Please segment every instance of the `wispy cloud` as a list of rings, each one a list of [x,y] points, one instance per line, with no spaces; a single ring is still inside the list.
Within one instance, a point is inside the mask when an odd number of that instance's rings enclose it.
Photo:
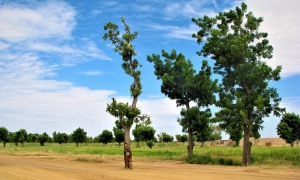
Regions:
[[[299,55],[298,51],[300,48],[300,36],[296,35],[300,32],[300,22],[297,16],[294,15],[298,13],[298,8],[300,5],[300,1],[296,0],[292,0],[288,2],[278,0],[272,1],[246,0],[246,4],[248,5],[248,9],[253,12],[255,16],[261,17],[265,18],[261,25],[260,30],[268,33],[268,38],[272,46],[273,44],[274,52],[272,60],[267,60],[268,64],[269,64],[273,67],[280,65],[282,65],[282,77],[292,76],[300,73],[299,62]],[[267,7],[268,11],[265,11]]]
[[[104,73],[100,71],[83,71],[85,72],[80,72],[80,74],[92,76],[101,75]]]

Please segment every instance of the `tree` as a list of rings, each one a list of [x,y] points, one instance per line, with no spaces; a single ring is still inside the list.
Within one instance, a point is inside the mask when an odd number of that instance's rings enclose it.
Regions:
[[[133,129],[132,133],[134,136],[135,140],[139,143],[141,141],[150,141],[154,139],[155,132],[156,132],[154,128],[150,126],[138,125],[137,125],[135,129]]]
[[[295,141],[300,139],[300,117],[294,113],[285,113],[277,126],[277,134],[278,134],[280,138],[282,138],[293,147]]]
[[[209,126],[212,131],[211,135],[209,139],[209,140],[213,142],[217,140],[222,139],[221,133],[222,131],[221,127],[219,125],[209,124]]]
[[[138,32],[136,31],[131,35],[130,26],[126,24],[124,16],[121,18],[122,22],[125,27],[125,33],[120,37],[120,33],[118,29],[118,26],[110,22],[104,26],[104,30],[109,31],[103,35],[103,39],[105,40],[109,39],[115,47],[114,50],[119,53],[123,60],[122,67],[124,69],[125,73],[132,77],[134,81],[130,88],[130,93],[133,98],[131,106],[127,103],[118,102],[113,98],[111,103],[107,104],[107,111],[113,116],[119,119],[121,125],[125,132],[124,139],[124,156],[125,168],[133,169],[132,164],[132,153],[130,147],[130,130],[133,123],[141,118],[150,118],[146,115],[141,115],[141,111],[137,108],[137,104],[138,98],[142,92],[142,86],[140,80],[141,71],[136,68],[141,67],[141,65],[137,59],[133,59],[133,56],[136,56],[137,54],[133,45],[132,46],[132,41],[137,38]]]
[[[82,143],[85,142],[86,137],[87,139],[87,133],[83,130],[85,129],[78,127],[80,128],[78,128],[74,131],[73,132],[71,135],[71,139],[76,143],[76,147],[78,147],[78,143]]]
[[[159,140],[160,138],[163,142],[168,143],[173,141],[174,140],[173,136],[170,135],[164,132],[162,132],[161,135],[157,135],[159,136]]]
[[[221,12],[215,17],[211,18],[205,15],[203,18],[192,18],[193,22],[201,28],[197,33],[192,35],[195,38],[197,38],[197,42],[203,44],[202,49],[196,53],[200,56],[209,57],[215,61],[214,68],[214,72],[222,76],[222,87],[219,92],[219,99],[218,106],[224,109],[233,109],[237,114],[237,118],[232,120],[243,126],[244,136],[243,154],[242,165],[247,166],[252,165],[250,160],[252,143],[250,142],[249,138],[254,126],[257,131],[262,128],[263,118],[268,116],[272,111],[275,116],[280,116],[284,110],[278,106],[281,99],[278,94],[276,89],[268,86],[270,81],[278,81],[280,77],[281,66],[276,67],[274,70],[263,60],[272,58],[273,47],[269,43],[267,38],[268,34],[264,32],[259,32],[258,29],[263,19],[262,17],[258,18],[254,17],[252,12],[247,13],[247,5],[243,2],[241,6],[227,12]]]
[[[21,143],[23,147],[27,139],[27,131],[24,129],[23,129],[18,130],[20,131],[14,132],[13,137],[13,141],[16,145],[17,147],[19,142],[20,143]]]
[[[37,138],[39,135],[36,133],[29,133],[27,137],[27,142],[36,142]]]
[[[180,142],[184,143],[185,142],[188,140],[188,135],[187,134],[183,134],[180,138]]]
[[[175,99],[177,106],[185,106],[185,109],[182,109],[181,114],[183,117],[178,120],[184,131],[188,133],[188,155],[191,156],[193,155],[193,150],[194,144],[193,135],[197,129],[195,129],[195,125],[199,122],[200,119],[192,119],[196,116],[200,117],[202,112],[206,112],[208,110],[200,111],[201,108],[206,108],[210,105],[214,103],[215,98],[214,93],[217,89],[217,80],[213,81],[210,79],[211,73],[211,69],[208,64],[207,61],[203,60],[201,69],[198,73],[193,69],[193,65],[190,59],[186,60],[183,54],[177,54],[174,49],[170,54],[163,50],[162,51],[162,55],[165,59],[161,61],[160,55],[151,54],[152,56],[148,55],[147,60],[154,63],[154,73],[157,77],[157,79],[162,79],[161,92],[163,93],[173,100]],[[190,102],[197,102],[197,106],[190,110]],[[188,115],[193,113],[201,113],[199,114],[194,114],[194,117],[184,117],[184,115]],[[200,109],[196,112],[195,109]]]
[[[41,146],[44,146],[44,143],[48,141],[49,137],[49,136],[45,131],[44,133],[38,136],[38,138],[37,138],[40,143]]]
[[[147,142],[147,145],[151,150],[154,145],[154,142],[151,140]]]
[[[113,134],[114,132],[115,141],[119,143],[119,147],[120,145],[120,143],[124,141],[124,131],[121,125],[119,120],[116,120],[115,123],[116,127],[113,127]]]
[[[113,135],[111,131],[107,130],[103,130],[101,134],[99,136],[99,142],[106,144],[110,142],[112,142],[113,138]]]
[[[0,127],[0,141],[3,141],[3,146],[5,147],[7,142],[9,141],[9,137],[8,134],[9,136],[9,131],[4,127]]]

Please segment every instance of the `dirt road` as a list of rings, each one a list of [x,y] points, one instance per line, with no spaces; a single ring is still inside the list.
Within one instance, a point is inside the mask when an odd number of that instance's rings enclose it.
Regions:
[[[165,180],[202,179],[228,179],[232,180],[237,179],[265,179],[281,179],[300,179],[300,169],[294,168],[290,169],[286,167],[282,168],[252,167],[235,167],[223,166],[197,165],[185,164],[181,162],[152,161],[140,158],[134,158],[134,170],[123,169],[122,156],[108,156],[95,158],[95,156],[43,156],[18,156],[0,155],[0,180],[30,179],[31,180],[68,180],[83,179],[87,180],[100,179],[110,179],[135,180],[146,179],[157,180],[161,179]]]

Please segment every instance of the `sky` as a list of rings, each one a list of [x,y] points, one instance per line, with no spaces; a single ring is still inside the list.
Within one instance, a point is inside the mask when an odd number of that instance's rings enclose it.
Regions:
[[[162,49],[168,52],[174,49],[192,61],[196,70],[200,69],[202,60],[208,60],[212,67],[213,61],[208,58],[200,57],[195,53],[201,48],[191,36],[199,30],[191,20],[192,17],[198,18],[207,15],[211,17],[218,13],[232,9],[244,2],[248,5],[248,11],[252,11],[255,17],[263,17],[265,21],[261,24],[260,31],[269,33],[268,38],[274,49],[273,58],[266,62],[273,67],[282,65],[281,80],[277,82],[270,82],[270,86],[277,88],[278,92],[282,99],[280,106],[285,107],[287,112],[293,112],[300,115],[300,72],[298,54],[300,47],[300,22],[297,15],[300,4],[299,0],[261,0],[167,0],[163,1],[153,0],[133,0],[129,1],[117,0],[90,1],[71,0],[0,0],[0,127],[6,127],[9,131],[14,132],[20,129],[26,129],[28,133],[43,133],[64,132],[70,134],[79,127],[83,128],[89,136],[95,137],[106,129],[112,131],[116,119],[106,112],[106,106],[113,97],[118,101],[131,102],[129,87],[133,81],[121,68],[122,59],[114,50],[110,41],[104,41],[102,37],[105,32],[103,27],[108,21],[119,25],[119,30],[124,31],[120,17],[124,16],[132,31],[138,31],[138,38],[133,41],[137,54],[136,58],[143,65],[140,70],[142,71],[141,80],[143,92],[138,101],[137,105],[143,113],[147,114],[151,117],[152,125],[156,130],[156,134],[165,132],[171,135],[182,134],[181,127],[176,120],[180,115],[181,107],[176,107],[175,101],[171,100],[160,92],[161,81],[155,77],[153,64],[147,62],[147,55],[160,54]],[[264,129],[260,132],[262,137],[277,137],[276,127],[281,119],[277,117],[271,116],[264,119]],[[223,139],[228,139],[228,135],[223,134]]]

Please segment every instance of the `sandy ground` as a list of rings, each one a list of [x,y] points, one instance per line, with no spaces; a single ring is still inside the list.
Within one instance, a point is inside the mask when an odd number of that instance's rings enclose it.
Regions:
[[[232,180],[237,179],[257,179],[271,180],[278,179],[282,180],[285,179],[300,179],[300,168],[290,168],[286,167],[282,168],[266,167],[256,167],[258,166],[246,167],[214,166],[210,165],[198,165],[186,164],[181,162],[167,161],[155,161],[139,158],[134,158],[133,161],[134,170],[123,169],[122,156],[108,156],[104,157],[86,156],[18,156],[0,155],[0,180],[13,180],[17,179],[36,180],[57,180],[55,179],[63,180],[86,179],[84,180],[103,179],[120,179],[124,180],[147,179],[155,180],[162,179],[166,180],[187,179],[193,180],[194,179],[228,179]]]

